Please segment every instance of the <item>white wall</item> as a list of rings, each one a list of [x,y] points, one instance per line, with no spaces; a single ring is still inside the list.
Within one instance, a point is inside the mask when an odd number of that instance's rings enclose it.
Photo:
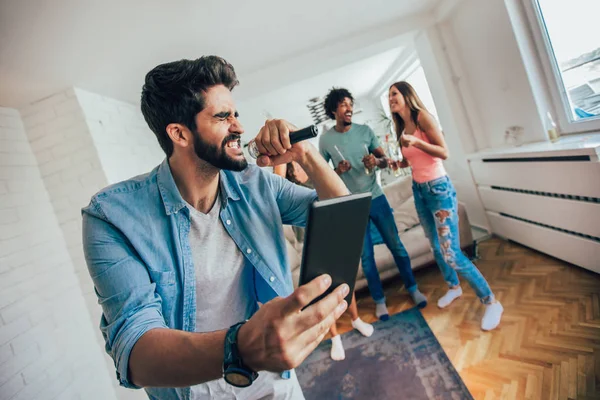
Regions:
[[[415,45],[435,101],[451,154],[445,165],[456,186],[460,200],[466,203],[472,224],[484,227],[489,226],[466,162],[466,155],[487,148],[505,147],[505,132],[509,126],[520,126],[524,128],[522,143],[547,140],[535,99],[504,0],[462,0],[446,19],[422,31],[415,39]]]
[[[464,106],[464,102],[452,79],[451,69],[444,51],[444,45],[440,38],[438,27],[433,27],[417,35],[415,39],[415,44],[422,67],[427,78],[428,85],[436,105],[436,109],[445,135],[445,139],[449,149],[450,157],[444,161],[444,165],[457,191],[458,200],[465,203],[471,224],[484,228],[489,229],[488,221],[470,172],[466,158],[466,154],[475,150],[476,146],[471,122],[467,116],[468,112]]]
[[[372,98],[367,96],[356,98],[355,114],[353,116],[353,122],[360,124],[367,124],[374,130],[375,134],[383,140],[385,133],[384,125],[380,124],[381,117],[380,112],[382,108],[378,98]],[[356,113],[358,107],[361,112]]]
[[[240,119],[245,131],[241,139],[244,144],[253,139],[258,133],[268,116],[278,119],[285,119],[300,128],[307,126],[313,123],[311,116],[305,102],[300,99],[293,101],[284,98],[278,103],[276,94],[268,97],[261,97],[247,101],[242,101],[237,104],[237,108],[240,114]]]
[[[86,122],[108,183],[112,184],[152,170],[165,158],[165,154],[160,147],[154,134],[148,127],[139,108],[131,104],[76,88],[75,92]]]
[[[98,306],[91,279],[88,273],[83,254],[81,234],[81,208],[86,206],[94,193],[107,184],[93,141],[80,106],[73,90],[67,90],[25,107],[20,110],[33,153],[37,160],[40,172],[67,244],[68,249],[89,308],[95,321],[99,320]]]
[[[458,56],[463,70],[456,78],[467,81],[474,101],[472,112],[477,113],[481,123],[481,130],[473,133],[478,136],[483,136],[490,147],[499,147],[505,144],[504,133],[507,127],[515,125],[524,127],[523,143],[546,140],[546,136],[536,105],[533,94],[506,7],[503,0],[463,0],[451,15],[447,24],[442,24],[442,35],[454,38],[453,43],[447,43],[449,50]]]
[[[97,343],[93,327],[59,221],[55,215],[52,204],[17,110],[0,108],[0,398],[25,400],[59,398],[111,399],[116,396],[102,355],[103,351]],[[44,162],[44,173],[48,175],[52,165]],[[42,142],[40,137],[35,146],[42,155]],[[71,107],[65,97],[64,107]],[[50,149],[46,157],[53,157]]]
[[[132,113],[133,106],[119,106],[107,100],[77,89],[69,89],[24,107],[20,110],[28,138],[44,184],[63,235],[72,264],[89,313],[93,322],[93,331],[96,337],[96,347],[102,349],[106,366],[111,373],[110,384],[120,399],[145,398],[144,392],[119,387],[115,377],[113,361],[104,351],[104,341],[98,328],[102,310],[98,304],[92,281],[89,275],[82,248],[81,208],[86,206],[95,193],[115,180],[139,174],[142,170],[133,166],[138,161],[143,169],[147,153],[135,154],[133,144],[140,134],[131,127],[139,122],[139,116]],[[156,141],[153,136],[148,139],[147,149],[151,147],[152,140]],[[122,138],[123,146],[116,145],[116,138]],[[109,127],[104,130],[102,123]]]

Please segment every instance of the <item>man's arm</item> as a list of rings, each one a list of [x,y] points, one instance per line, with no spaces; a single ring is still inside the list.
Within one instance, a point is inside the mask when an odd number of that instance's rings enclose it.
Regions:
[[[273,167],[273,173],[285,179],[286,178],[287,168],[287,164],[281,164]]]
[[[148,269],[130,246],[128,240],[111,224],[96,216],[86,212],[83,216],[83,233],[84,249],[89,272],[93,280],[98,299],[103,309],[101,329],[106,337],[107,349],[114,361],[121,384],[127,387],[159,386],[178,387],[213,380],[221,376],[225,332],[198,334],[169,329],[162,314],[161,300],[150,277]],[[89,209],[99,209],[98,205],[93,202]]]
[[[382,147],[378,147],[372,151],[372,155],[374,156],[375,160],[375,165],[381,169],[387,168],[388,164],[387,159],[387,157]]]
[[[326,145],[325,141],[326,141],[324,134],[320,136],[319,141],[319,151],[321,155],[325,160],[328,164],[331,159],[331,157]]]
[[[289,132],[296,130],[294,126],[283,120],[268,120],[255,139],[259,151],[262,155],[257,160],[258,165],[263,166],[277,165],[293,161],[298,162],[312,181],[318,194],[319,199],[326,199],[343,196],[350,193],[338,175],[328,164],[316,148],[308,142],[299,142],[291,146],[289,139]]]
[[[152,329],[144,334],[133,347],[129,362],[129,372],[131,381],[138,387],[185,387],[221,378],[226,330],[207,333],[194,333],[170,329]]]
[[[336,171],[331,169],[329,165],[321,156],[314,146],[309,143],[305,143],[306,148],[303,156],[298,162],[305,171],[313,183],[318,195],[321,200],[343,196],[350,193]]]
[[[84,212],[83,225],[84,249],[88,266],[103,312],[101,328],[106,339],[107,350],[115,362],[118,377],[122,385],[132,388],[148,386],[159,387],[177,387],[193,385],[220,378],[222,374],[225,330],[211,333],[191,333],[168,328],[162,315],[161,298],[155,291],[155,283],[151,282],[148,269],[130,246],[128,240],[111,224],[101,218],[102,212],[93,213],[99,206],[92,203],[88,212]],[[331,279],[324,275],[299,288],[289,297],[268,302],[240,329],[238,336],[240,353],[248,366],[256,370],[281,371],[294,368],[301,363],[323,338],[329,328],[348,306],[343,299],[349,289],[344,285],[340,286],[329,296],[301,312],[305,305],[324,292],[331,284]]]
[[[373,131],[370,127],[366,126],[368,130],[369,142],[369,154],[362,158],[363,163],[367,168],[372,169],[378,167],[381,169],[387,168],[388,164],[386,155],[383,149],[380,145],[379,140]]]
[[[429,144],[413,135],[407,135],[403,134],[401,137],[401,142],[404,147],[414,146],[434,157],[438,157],[445,161],[449,156],[449,152],[443,134],[433,116],[426,112],[420,112],[418,118],[419,126],[428,138],[430,142]]]
[[[297,367],[323,339],[330,327],[343,313],[347,307],[344,298],[349,290],[346,285],[342,285],[324,299],[307,309],[302,311],[312,300],[322,294],[331,284],[331,279],[327,276],[321,276],[308,284],[300,287],[291,295],[284,299],[278,298],[263,305],[259,310],[238,332],[238,346],[242,359],[246,366],[256,371],[266,371],[280,372]],[[207,333],[192,333],[170,329],[154,329],[142,336],[133,349],[130,361],[131,380],[138,386],[167,387],[185,387],[221,378],[223,361],[225,330]]]
[[[323,339],[329,328],[345,310],[347,306],[343,300],[348,291],[347,287],[340,287],[326,298],[307,310],[301,311],[311,301],[325,291],[331,284],[329,277],[321,277],[299,288],[290,297],[283,299],[276,299],[263,305],[260,309],[238,332],[238,347],[243,361],[250,368],[256,371],[269,371],[280,372],[297,367]],[[154,329],[143,335],[134,346],[130,360],[131,379],[137,386],[170,387],[185,387],[221,378],[226,330],[207,333],[193,333],[169,329]]]

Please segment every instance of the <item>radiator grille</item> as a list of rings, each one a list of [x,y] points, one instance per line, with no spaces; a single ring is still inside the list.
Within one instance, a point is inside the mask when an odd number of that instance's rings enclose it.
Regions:
[[[499,214],[505,217],[517,220],[539,226],[543,227],[557,231],[573,235],[579,237],[587,239],[600,243],[600,238],[595,236],[583,234],[581,233],[568,230],[549,225],[530,220],[501,212]]]
[[[540,196],[557,198],[573,200],[594,203],[600,203],[600,198],[574,195],[545,192],[529,190],[512,188],[497,186],[491,186],[492,189],[527,194]]]
[[[587,162],[591,161],[590,156],[586,155],[576,155],[572,156],[558,156],[536,157],[505,158],[485,158],[481,160],[484,162],[491,163],[504,162],[502,163],[521,162],[574,162],[572,161],[581,162]]]

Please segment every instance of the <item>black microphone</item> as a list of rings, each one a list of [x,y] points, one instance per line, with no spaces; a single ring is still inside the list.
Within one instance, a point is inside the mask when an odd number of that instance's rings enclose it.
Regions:
[[[289,138],[292,145],[298,142],[308,139],[317,137],[318,133],[318,129],[316,125],[311,125],[307,127],[290,133]],[[255,142],[251,141],[248,146],[248,151],[250,155],[255,159],[261,155],[259,152]]]

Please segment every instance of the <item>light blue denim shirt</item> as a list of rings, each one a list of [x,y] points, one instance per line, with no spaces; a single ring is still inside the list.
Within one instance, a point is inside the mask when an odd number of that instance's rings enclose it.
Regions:
[[[190,228],[189,211],[176,186],[167,159],[151,172],[105,188],[93,197],[89,205],[83,209],[83,244],[87,263],[103,313],[100,324],[107,352],[114,360],[117,378],[123,386],[135,388],[128,375],[128,363],[132,347],[144,333],[155,328],[170,328],[192,332],[202,331],[202,327],[196,327],[196,296],[195,273],[188,235]],[[222,201],[220,217],[225,228],[252,267],[256,300],[264,303],[278,296],[287,296],[293,292],[291,273],[288,265],[282,224],[304,226],[310,204],[317,199],[316,192],[291,183],[272,173],[252,165],[242,172],[220,171],[220,188]],[[190,389],[146,388],[150,399],[188,399],[190,394]]]

